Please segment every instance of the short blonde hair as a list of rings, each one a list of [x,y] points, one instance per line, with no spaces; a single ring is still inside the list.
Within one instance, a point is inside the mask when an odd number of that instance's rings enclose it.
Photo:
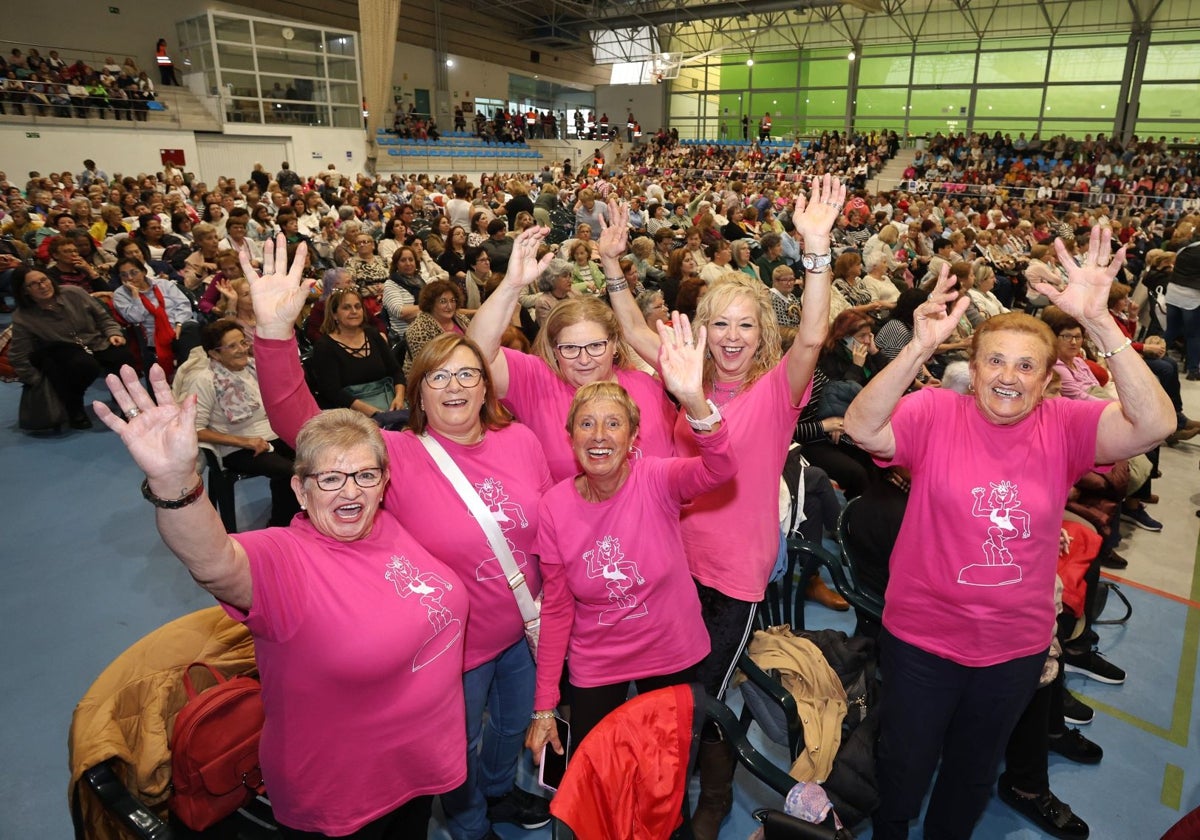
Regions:
[[[616,350],[613,361],[614,368],[631,368],[633,351],[625,342],[614,313],[609,306],[593,297],[584,297],[576,299],[567,299],[554,306],[538,333],[533,344],[533,354],[539,357],[557,374],[561,376],[555,351],[558,337],[562,330],[583,322],[595,322],[605,329],[609,341],[615,342]]]
[[[580,410],[590,402],[608,400],[619,405],[625,410],[630,423],[631,431],[635,436],[640,427],[640,410],[628,393],[620,384],[608,381],[600,381],[585,385],[576,392],[568,413],[566,427],[568,434],[573,432],[576,418]]]
[[[296,441],[294,467],[294,474],[301,478],[316,471],[319,459],[328,452],[338,453],[363,444],[370,448],[380,467],[386,469],[389,464],[388,453],[377,424],[359,412],[346,408],[340,408],[320,412],[302,425]]]

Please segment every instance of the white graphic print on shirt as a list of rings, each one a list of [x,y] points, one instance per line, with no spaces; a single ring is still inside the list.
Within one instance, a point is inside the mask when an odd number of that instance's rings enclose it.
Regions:
[[[967,565],[959,571],[958,583],[980,586],[999,586],[1017,583],[1022,580],[1021,566],[1016,565],[1007,543],[1013,539],[1030,539],[1030,514],[1021,508],[1017,485],[1009,480],[1003,480],[997,483],[989,483],[990,491],[982,487],[973,488],[974,502],[972,512],[973,517],[988,519],[991,523],[987,530],[987,538],[982,544],[985,563]]]
[[[474,486],[476,491],[493,516],[504,533],[518,527],[523,528],[528,527],[528,522],[519,503],[510,501],[501,480],[489,477]],[[481,561],[476,570],[476,580],[483,581],[504,577],[504,571],[498,559],[493,555]],[[519,570],[528,566],[526,554],[516,548],[514,543],[506,535],[505,540]]]
[[[413,658],[412,671],[415,672],[434,661],[453,646],[462,634],[462,623],[442,601],[443,594],[454,586],[438,574],[431,572],[422,573],[407,557],[392,555],[384,579],[392,581],[398,594],[403,600],[414,594],[419,596],[420,604],[425,607],[428,621],[434,631],[421,646]]]
[[[631,591],[635,585],[645,585],[645,580],[641,575],[634,561],[626,559],[621,547],[619,538],[608,535],[596,542],[596,548],[583,553],[588,578],[603,578],[608,591],[608,597],[612,608],[601,611],[598,623],[609,627],[620,621],[642,617],[648,614],[648,607]]]

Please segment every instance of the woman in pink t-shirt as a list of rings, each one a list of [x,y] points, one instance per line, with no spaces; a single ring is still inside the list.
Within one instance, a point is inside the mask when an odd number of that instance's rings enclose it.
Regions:
[[[561,754],[553,717],[565,657],[570,657],[572,739],[577,744],[607,714],[624,702],[632,680],[640,693],[696,679],[696,664],[710,651],[697,595],[688,570],[679,524],[679,510],[687,500],[728,480],[737,469],[719,413],[712,411],[703,394],[704,332],[701,328],[695,345],[687,318],[676,313],[675,327],[657,326],[664,343],[659,363],[666,387],[679,398],[699,447],[700,458],[631,458],[638,429],[640,410],[629,394],[616,383],[600,382],[583,386],[575,397],[568,418],[572,445],[583,472],[556,485],[543,499],[539,513],[539,548],[545,582],[534,718],[525,741],[536,756],[547,741]]]
[[[554,307],[537,335],[532,356],[501,347],[501,338],[526,287],[550,262],[549,253],[539,264],[534,253],[548,229],[531,227],[529,238],[519,237],[504,281],[479,308],[467,333],[485,352],[498,393],[519,421],[533,429],[544,448],[555,482],[575,476],[578,468],[565,427],[566,416],[577,389],[592,382],[607,381],[621,385],[641,408],[642,420],[636,453],[668,458],[675,453],[671,435],[676,413],[656,379],[632,367],[632,354],[609,307],[593,297],[565,301]],[[519,273],[512,270],[514,263],[530,264]],[[607,276],[623,277],[618,264]]]
[[[892,555],[880,645],[889,698],[883,712],[877,770],[882,804],[874,816],[873,836],[882,840],[907,837],[940,760],[942,766],[925,816],[925,837],[969,837],[990,796],[1006,741],[1036,688],[1055,618],[1054,583],[1062,511],[1071,485],[1089,469],[1143,452],[1163,440],[1176,426],[1172,404],[1147,367],[1106,309],[1109,289],[1124,260],[1124,248],[1110,261],[1110,230],[1095,227],[1082,267],[1072,260],[1060,240],[1055,243],[1070,280],[1063,291],[1044,281],[1032,285],[1083,326],[1108,362],[1120,402],[1044,399],[1056,355],[1054,335],[1045,323],[1018,312],[989,318],[975,333],[971,354],[971,395],[931,388],[903,396],[922,365],[953,331],[969,302],[952,291],[953,281],[945,267],[929,300],[915,311],[913,339],[885,369],[872,378],[847,411],[844,429],[882,464],[906,466],[913,473],[909,503]],[[1004,796],[1024,796],[1008,787]]]
[[[160,536],[199,583],[252,632],[261,679],[265,718],[260,747],[261,770],[284,837],[423,837],[427,835],[433,795],[457,789],[467,777],[462,668],[468,601],[459,576],[429,553],[380,506],[389,483],[389,456],[375,424],[349,408],[327,412],[305,424],[297,440],[293,489],[303,511],[289,526],[227,536],[196,472],[195,395],[176,405],[161,368],[154,364],[149,377],[155,396],[152,400],[128,365],[107,382],[126,420],[97,401],[96,415],[119,436],[147,477],[141,491],[155,508]],[[439,732],[439,750],[428,750],[429,731]]]
[[[684,544],[712,648],[698,670],[708,692],[721,698],[732,674],[734,664],[751,631],[755,606],[762,598],[778,554],[780,534],[777,512],[779,479],[799,414],[808,400],[813,373],[829,326],[830,276],[830,232],[845,200],[845,187],[834,177],[813,180],[811,197],[798,196],[793,217],[796,229],[804,237],[806,275],[799,332],[786,356],[781,357],[779,332],[769,291],[760,281],[735,273],[718,280],[700,301],[696,320],[708,329],[704,380],[707,399],[724,416],[739,467],[734,479],[695,498],[683,511],[682,525]],[[716,837],[721,822],[731,809],[734,757],[731,745],[713,730],[700,744],[701,792],[693,825],[698,840]],[[624,281],[608,280],[609,300],[630,343],[650,364],[655,364],[661,343],[658,335],[648,329]],[[612,226],[601,237],[602,262],[609,276],[623,248],[627,209],[611,205]],[[682,417],[675,425],[677,453],[695,455],[695,445]]]
[[[514,422],[500,404],[480,349],[459,333],[444,333],[431,340],[412,362],[407,393],[411,414],[408,431],[383,433],[397,478],[384,497],[384,507],[426,548],[458,573],[472,604],[464,652],[468,782],[442,799],[453,839],[470,840],[486,836],[495,822],[513,822],[532,829],[549,822],[547,802],[514,786],[517,765],[533,703],[534,665],[525,639],[522,618],[500,561],[480,526],[421,440],[426,435],[443,448],[497,521],[512,556],[534,596],[542,589],[536,554],[538,501],[552,483],[540,444],[529,429]],[[264,276],[251,275],[257,319],[257,358],[266,410],[280,436],[286,440],[318,409],[304,383],[291,326],[308,293],[295,262],[289,274],[273,264],[277,245],[264,248]]]

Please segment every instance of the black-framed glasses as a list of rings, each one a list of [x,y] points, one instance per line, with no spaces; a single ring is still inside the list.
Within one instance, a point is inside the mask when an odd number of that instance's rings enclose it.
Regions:
[[[353,478],[358,487],[368,489],[379,485],[383,478],[384,470],[379,467],[371,467],[352,472],[345,472],[332,470],[306,474],[304,478],[313,478],[321,491],[334,492],[342,489],[349,478]]]
[[[453,371],[443,369],[431,370],[424,374],[424,380],[432,389],[442,390],[448,387],[452,379],[457,379],[460,385],[466,388],[475,388],[482,379],[482,369],[474,367],[466,367]]]
[[[586,351],[587,355],[593,358],[601,357],[605,352],[610,341],[606,339],[585,344],[560,344],[556,345],[556,349],[561,356],[565,359],[571,360],[579,358],[581,351]]]

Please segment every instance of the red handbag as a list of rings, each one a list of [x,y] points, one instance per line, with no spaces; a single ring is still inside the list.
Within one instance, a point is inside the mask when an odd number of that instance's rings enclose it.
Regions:
[[[258,750],[264,715],[259,681],[247,676],[226,678],[209,664],[196,662],[184,672],[183,683],[189,699],[177,715],[170,743],[172,758],[172,791],[169,801],[170,810],[189,828],[201,831],[223,820],[264,790],[258,754]],[[191,667],[205,667],[217,681],[216,685],[202,692],[195,691],[190,675]]]

